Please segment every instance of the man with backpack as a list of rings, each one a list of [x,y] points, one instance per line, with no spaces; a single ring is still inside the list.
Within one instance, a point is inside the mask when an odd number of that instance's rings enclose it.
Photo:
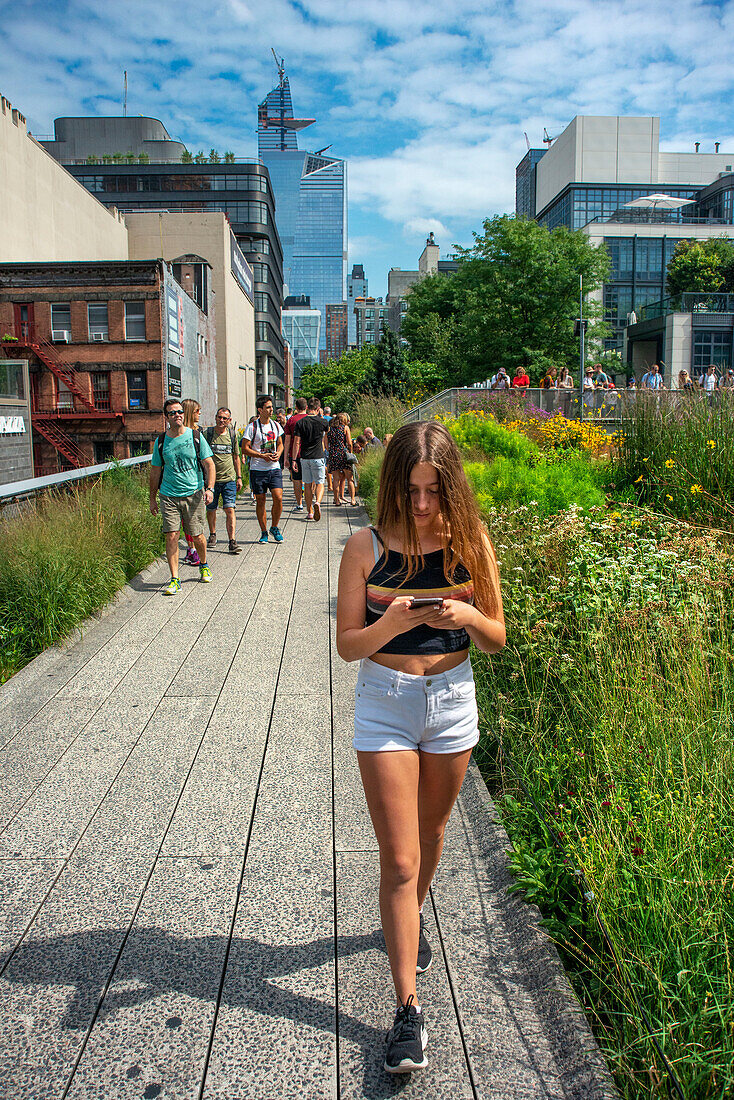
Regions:
[[[149,481],[151,514],[157,515],[159,511],[158,493],[163,532],[166,540],[166,554],[172,578],[163,593],[167,595],[176,595],[181,589],[178,573],[179,557],[179,534],[181,526],[192,539],[200,559],[200,581],[207,583],[213,578],[206,561],[206,540],[204,536],[204,520],[205,504],[210,503],[215,476],[215,468],[210,447],[198,430],[184,427],[184,411],[180,399],[169,398],[164,405],[164,414],[168,422],[168,429],[157,438],[154,444]]]
[[[258,543],[268,543],[266,500],[268,489],[272,498],[272,508],[270,533],[276,543],[283,542],[283,537],[278,525],[282,511],[282,471],[278,462],[283,449],[283,429],[273,417],[273,401],[268,395],[259,395],[256,400],[258,415],[246,428],[241,443],[243,453],[250,461],[250,486],[256,500],[256,515],[262,531]]]
[[[217,544],[216,527],[216,515],[218,502],[221,495],[229,541],[229,554],[239,554],[242,549],[236,541],[236,518],[235,509],[237,493],[242,489],[241,465],[236,431],[231,424],[231,411],[224,406],[217,410],[214,427],[208,427],[203,434],[211,450],[216,472],[212,500],[207,506],[206,513],[209,531],[207,546],[212,549]]]

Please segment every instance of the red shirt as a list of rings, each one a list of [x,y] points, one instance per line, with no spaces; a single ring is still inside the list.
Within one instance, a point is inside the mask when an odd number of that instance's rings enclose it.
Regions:
[[[529,387],[529,377],[525,374],[521,374],[515,376],[512,380],[511,385],[514,387]]]
[[[285,426],[284,431],[284,436],[293,436],[293,429],[295,424],[308,414],[305,412],[299,412],[291,415],[288,419]]]

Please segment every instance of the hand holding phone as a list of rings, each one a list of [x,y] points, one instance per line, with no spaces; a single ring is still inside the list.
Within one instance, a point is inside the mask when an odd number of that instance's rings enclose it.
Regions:
[[[410,609],[431,608],[439,608],[443,606],[443,599],[439,597],[413,597],[409,605]]]

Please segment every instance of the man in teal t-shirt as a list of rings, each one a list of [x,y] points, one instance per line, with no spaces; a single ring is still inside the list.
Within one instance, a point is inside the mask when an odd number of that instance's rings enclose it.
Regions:
[[[158,493],[166,543],[166,554],[172,577],[163,593],[167,595],[174,595],[180,591],[178,572],[179,558],[179,534],[181,527],[192,538],[200,559],[200,581],[211,582],[212,575],[206,560],[206,540],[204,536],[205,503],[211,502],[215,473],[212,452],[205,438],[198,436],[198,454],[193,432],[183,424],[183,407],[179,399],[168,399],[164,405],[164,413],[168,421],[168,429],[163,438],[162,456],[159,449],[159,439],[154,444],[150,475],[150,511],[154,515],[159,513]]]

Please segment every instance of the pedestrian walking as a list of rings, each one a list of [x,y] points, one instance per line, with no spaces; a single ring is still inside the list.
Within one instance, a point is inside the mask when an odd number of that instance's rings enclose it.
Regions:
[[[284,429],[284,467],[289,469],[294,492],[295,500],[294,512],[304,511],[303,500],[303,493],[302,472],[300,459],[294,460],[292,456],[293,442],[293,429],[296,423],[307,415],[308,401],[300,396],[296,401],[295,411],[288,419]]]
[[[328,451],[328,469],[332,476],[334,500],[334,505],[342,505],[344,501],[343,496],[345,482],[350,471],[353,458],[351,435],[348,423],[349,419],[346,413],[340,413],[332,418],[327,431]],[[352,503],[354,503],[354,487],[352,482]]]
[[[213,498],[206,510],[209,533],[206,546],[211,549],[217,544],[216,525],[216,516],[218,503],[221,496],[231,554],[238,554],[242,549],[236,541],[236,514],[235,510],[237,494],[242,488],[241,465],[236,431],[231,422],[231,411],[225,407],[219,407],[215,417],[215,425],[206,429],[205,438],[211,450],[215,468],[215,480],[213,488]]]
[[[266,507],[268,490],[272,497],[270,533],[278,544],[284,540],[278,525],[282,511],[282,471],[279,464],[279,458],[283,448],[283,429],[273,417],[273,401],[268,395],[257,396],[256,405],[259,414],[246,428],[241,442],[243,453],[250,458],[250,485],[256,501],[256,514],[262,531],[258,543],[268,543],[267,511]]]
[[[437,422],[416,422],[399,427],[386,451],[379,489],[376,526],[356,532],[346,544],[340,568],[337,615],[337,649],[344,661],[361,661],[355,696],[354,742],[366,798],[380,852],[380,914],[399,1007],[387,1038],[384,1068],[393,1074],[409,1072],[427,1066],[425,1015],[417,997],[416,976],[430,967],[432,952],[423,928],[422,909],[442,851],[445,827],[479,735],[474,683],[469,654],[470,641],[487,654],[501,650],[506,640],[496,558],[463,470],[461,453],[445,427]]]
[[[181,401],[184,412],[184,427],[191,429],[193,431],[199,429],[199,423],[201,407],[196,399],[186,398]],[[200,566],[200,559],[191,537],[184,530],[184,535],[187,545],[187,552],[184,558],[184,563],[189,565],[196,566]]]
[[[164,413],[168,422],[167,431],[159,436],[154,443],[149,480],[150,510],[153,515],[162,514],[162,527],[166,542],[166,552],[171,578],[163,594],[174,595],[180,592],[179,568],[179,531],[183,525],[184,533],[191,537],[200,560],[199,571],[201,582],[209,582],[213,578],[207,562],[204,522],[205,504],[211,502],[215,473],[215,468],[210,448],[198,429],[184,427],[184,410],[182,402],[170,397],[164,404]]]
[[[307,519],[319,521],[321,517],[321,501],[323,497],[326,469],[324,449],[328,424],[321,414],[321,406],[318,397],[308,400],[307,415],[296,423],[293,430],[293,461],[300,459],[305,495]]]

